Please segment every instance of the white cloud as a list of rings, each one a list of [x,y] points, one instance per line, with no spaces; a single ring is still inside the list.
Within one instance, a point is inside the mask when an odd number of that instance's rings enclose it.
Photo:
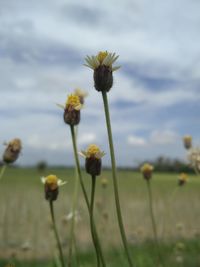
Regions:
[[[129,144],[133,146],[145,146],[147,143],[145,139],[137,136],[131,135],[129,136],[128,137],[128,141],[127,139],[128,143]]]
[[[160,144],[158,145],[172,144],[176,142],[179,138],[179,136],[174,131],[168,130],[156,130],[152,132],[150,136],[150,140],[152,144]]]
[[[109,93],[109,102],[111,106],[111,115],[114,137],[120,147],[125,147],[124,152],[120,158],[120,164],[127,161],[131,153],[130,145],[137,147],[138,157],[145,157],[144,149],[147,143],[151,145],[148,152],[152,156],[164,149],[163,153],[167,152],[167,145],[175,143],[180,132],[187,132],[188,128],[184,125],[182,112],[186,110],[191,117],[190,122],[199,120],[194,118],[199,112],[199,96],[197,84],[199,77],[199,27],[200,20],[199,11],[200,5],[199,1],[176,0],[162,1],[156,0],[153,4],[147,0],[136,1],[128,0],[121,1],[103,0],[100,6],[92,0],[77,1],[28,1],[22,0],[16,1],[8,0],[1,3],[0,30],[1,43],[0,48],[1,60],[0,65],[1,97],[0,112],[2,129],[0,137],[2,141],[18,136],[23,139],[25,155],[20,162],[32,162],[42,155],[53,162],[63,161],[64,150],[71,151],[71,142],[69,128],[63,123],[62,111],[56,107],[54,103],[64,103],[67,95],[76,87],[81,87],[89,92],[85,107],[82,111],[82,117],[79,129],[79,145],[84,146],[91,142],[97,142],[107,149],[107,136],[101,94],[96,92],[93,87],[92,71],[82,66],[85,54],[92,54],[102,49],[114,51],[120,55],[119,61],[123,68],[114,74],[114,86]],[[165,89],[155,88],[153,82],[158,79],[162,83],[173,80]],[[181,115],[176,115],[173,110],[174,106],[179,106]],[[148,84],[148,78],[153,79],[152,85]],[[191,134],[195,131],[199,132],[197,128],[193,127]],[[128,135],[126,145],[122,143]],[[134,134],[143,131],[145,135]]]

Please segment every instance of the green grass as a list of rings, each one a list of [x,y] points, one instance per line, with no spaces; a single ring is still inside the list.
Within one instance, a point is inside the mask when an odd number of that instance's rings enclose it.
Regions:
[[[60,178],[69,182],[60,189],[59,197],[55,204],[55,210],[58,227],[62,242],[65,255],[67,254],[67,245],[69,234],[69,223],[64,216],[70,212],[74,180],[74,170],[61,168],[48,169],[42,174],[35,169],[8,168],[0,184],[0,266],[4,266],[9,260],[15,259],[16,266],[52,266],[52,259],[56,252],[54,237],[52,231],[48,204],[44,197],[43,186],[39,180],[42,175],[55,174]],[[152,185],[155,214],[163,257],[168,266],[180,266],[195,267],[199,266],[199,255],[200,244],[197,238],[200,236],[200,221],[199,198],[200,178],[191,175],[189,182],[184,187],[177,187],[177,174],[163,174],[155,173],[152,179]],[[153,240],[151,220],[149,216],[147,190],[145,182],[140,173],[120,170],[118,173],[120,197],[124,222],[129,243],[133,252],[134,257],[139,267],[155,267],[156,255]],[[117,223],[113,193],[113,188],[110,170],[105,170],[97,181],[97,189],[95,209],[95,218],[103,249],[110,267],[127,266],[123,251]],[[76,225],[76,236],[79,259],[83,267],[95,266],[95,258],[91,240],[88,213],[80,189],[78,208],[81,218]],[[183,242],[186,247],[181,253],[174,250],[176,242]],[[90,177],[84,173],[84,179],[88,193],[90,192]],[[108,179],[108,188],[103,188],[100,181],[103,176]],[[23,247],[27,242],[30,246],[30,250],[25,251]],[[183,263],[177,263],[176,259],[183,259]]]

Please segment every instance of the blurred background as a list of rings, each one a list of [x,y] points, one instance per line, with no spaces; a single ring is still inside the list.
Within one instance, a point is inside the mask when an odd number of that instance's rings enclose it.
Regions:
[[[89,94],[82,112],[82,120],[79,130],[79,148],[84,150],[88,143],[97,143],[106,153],[108,150],[102,102],[101,96],[93,87],[92,71],[83,66],[85,55],[93,55],[104,49],[119,55],[118,64],[122,66],[120,70],[114,73],[114,85],[109,94],[111,113],[118,165],[123,166],[133,166],[143,160],[156,158],[161,155],[183,159],[184,154],[181,142],[182,135],[191,134],[197,143],[200,124],[198,114],[200,110],[199,80],[200,76],[199,34],[200,18],[199,13],[200,5],[199,1],[175,0],[162,1],[132,0],[115,1],[111,0],[94,1],[90,0],[83,1],[45,0],[41,1],[9,0],[0,0],[0,83],[1,101],[0,106],[1,128],[0,143],[7,141],[15,137],[20,137],[23,142],[23,154],[17,162],[22,165],[35,165],[38,161],[43,160],[54,165],[73,164],[71,141],[68,128],[62,120],[63,111],[57,107],[56,103],[64,104],[67,96],[77,87],[86,90]],[[109,156],[104,160],[109,166]],[[1,152],[5,148],[1,146]]]

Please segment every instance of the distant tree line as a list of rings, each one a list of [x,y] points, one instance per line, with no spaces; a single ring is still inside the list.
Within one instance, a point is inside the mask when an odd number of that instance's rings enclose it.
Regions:
[[[149,162],[154,166],[154,170],[160,172],[173,172],[180,173],[178,172],[192,173],[194,172],[192,168],[189,165],[189,163],[186,163],[182,161],[179,159],[172,159],[167,157],[161,156],[158,157],[158,158],[153,161]],[[142,165],[141,163],[140,165]],[[139,169],[139,166],[138,167]]]

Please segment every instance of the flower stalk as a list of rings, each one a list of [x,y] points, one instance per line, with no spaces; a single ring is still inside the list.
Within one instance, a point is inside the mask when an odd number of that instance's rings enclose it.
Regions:
[[[114,187],[115,201],[117,213],[118,221],[119,226],[122,240],[127,257],[129,264],[130,267],[134,266],[133,265],[129,250],[126,236],[124,228],[122,216],[121,211],[119,196],[118,187],[117,175],[114,148],[113,142],[111,125],[110,118],[108,101],[107,97],[107,93],[106,91],[102,91],[102,94],[104,106],[105,116],[106,120],[108,137],[109,143],[110,152],[112,168],[112,174]]]
[[[81,171],[80,164],[78,156],[78,152],[77,148],[75,132],[74,125],[70,125],[72,141],[73,145],[74,154],[75,162],[78,174],[79,179],[83,193],[86,203],[90,215],[91,217],[90,210],[90,205],[89,201],[85,187],[83,180],[82,174]],[[104,258],[100,244],[99,239],[97,233],[95,223],[93,226],[94,234],[95,236],[92,235],[93,241],[94,244],[95,242],[95,238],[97,243],[98,248],[98,252],[102,263],[102,266],[105,267],[106,266]],[[98,259],[98,256],[97,257]]]
[[[63,253],[61,244],[58,233],[56,225],[54,211],[53,200],[49,200],[50,210],[52,221],[53,229],[55,236],[55,240],[56,238],[57,245],[59,252],[60,259],[61,265],[63,267],[65,267],[65,263]]]
[[[69,244],[68,259],[68,267],[71,267],[72,265],[72,252],[73,244],[75,241],[75,213],[77,205],[78,199],[79,184],[79,180],[78,175],[77,168],[75,168],[75,180],[73,196],[72,212],[72,216],[70,228]]]
[[[0,180],[1,180],[6,170],[7,166],[5,163],[1,168],[0,175]]]
[[[155,220],[155,218],[153,210],[153,203],[152,192],[151,188],[150,179],[146,179],[148,192],[149,202],[150,217],[151,217],[153,231],[155,243],[156,244],[158,260],[159,261],[159,265],[163,266],[162,259],[160,252],[159,242],[158,241],[157,228]]]
[[[91,232],[94,237],[94,244],[97,255],[97,267],[101,266],[100,265],[100,260],[98,250],[98,244],[97,240],[95,236],[94,223],[94,217],[93,213],[94,209],[94,202],[95,190],[96,180],[96,176],[92,176],[91,179],[92,177],[92,184],[91,193],[90,210],[90,222]]]

